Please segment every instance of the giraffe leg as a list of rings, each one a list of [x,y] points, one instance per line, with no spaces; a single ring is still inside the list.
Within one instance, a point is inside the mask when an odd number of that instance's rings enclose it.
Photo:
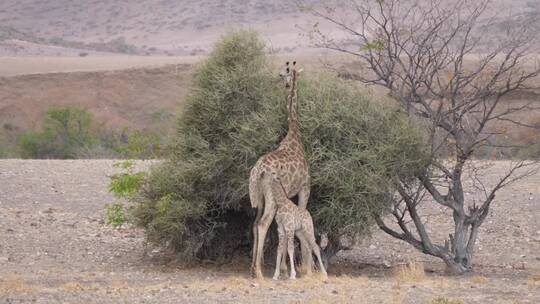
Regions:
[[[293,231],[289,231],[286,233],[287,237],[287,247],[290,264],[290,279],[294,280],[295,278],[296,280],[296,273],[294,263],[294,233]]]
[[[287,273],[288,269],[287,264],[287,245],[286,247],[284,242],[284,246],[282,248],[282,252],[281,256],[280,267],[282,272]]]
[[[278,280],[280,275],[280,270],[282,258],[282,255],[286,257],[285,250],[286,246],[285,245],[285,233],[283,228],[282,225],[278,224],[278,236],[279,238],[277,251],[276,262],[276,266],[273,278],[274,280]]]
[[[306,239],[302,240],[302,238],[300,238],[301,251],[302,255],[302,267],[306,272],[309,276],[312,272],[313,264],[312,251]],[[308,203],[310,192],[309,182],[307,182],[301,189],[298,195],[298,207],[301,209],[306,209]]]
[[[313,263],[311,247],[308,241],[303,237],[299,237],[300,244],[302,256],[302,267],[303,271],[305,271],[306,275],[311,275],[312,273]]]
[[[310,220],[304,228],[301,234],[302,234],[309,244],[310,247],[313,253],[317,258],[321,272],[325,278],[327,277],[327,273],[323,263],[322,258],[320,252],[320,248],[316,242],[316,240],[314,234],[314,230],[312,220],[311,218]]]
[[[308,202],[310,194],[310,189],[309,182],[307,182],[300,190],[298,194],[298,207],[301,209],[306,209],[307,207]]]
[[[259,179],[261,178],[258,165],[254,165],[256,166],[251,170],[250,174],[249,185],[249,195],[252,208],[256,208],[257,210],[256,217],[253,224],[252,228],[253,232],[253,239],[252,260],[251,269],[252,275],[255,275],[255,264],[257,253],[258,235],[257,228],[264,210],[264,197]]]
[[[316,242],[315,238],[313,233],[310,234],[312,235],[306,236],[308,239],[313,252],[317,258],[319,264],[320,270],[324,277],[327,278],[327,273],[323,263],[322,260],[320,252],[320,248]]]
[[[263,214],[257,226],[257,242],[255,266],[254,276],[257,278],[263,278],[262,269],[262,263],[264,252],[264,245],[267,232],[272,221],[275,215],[275,204],[271,203],[267,200]]]
[[[252,275],[255,275],[255,264],[257,253],[258,236],[257,227],[260,221],[263,211],[263,207],[261,206],[257,208],[257,213],[252,229],[253,237],[253,241],[252,258],[251,269]]]
[[[318,260],[321,272],[326,279],[327,277],[327,273],[323,263],[322,260],[320,252],[320,248],[314,241],[313,248],[313,252],[316,256]]]

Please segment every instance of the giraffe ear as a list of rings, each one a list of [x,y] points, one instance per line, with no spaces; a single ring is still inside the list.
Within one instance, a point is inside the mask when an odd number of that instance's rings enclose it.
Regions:
[[[304,69],[303,68],[299,68],[301,69],[297,70],[297,74],[298,74],[302,73]]]

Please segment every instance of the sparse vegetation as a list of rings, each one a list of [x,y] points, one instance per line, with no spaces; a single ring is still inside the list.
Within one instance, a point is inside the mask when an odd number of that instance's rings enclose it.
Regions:
[[[427,133],[426,144],[429,148],[429,168],[408,180],[398,178],[394,180],[397,191],[393,200],[390,220],[381,215],[376,218],[378,226],[388,235],[406,242],[421,252],[441,259],[455,273],[464,273],[473,270],[474,251],[480,228],[487,218],[497,193],[500,189],[535,173],[539,167],[536,161],[519,160],[511,163],[506,173],[501,175],[496,183],[488,183],[485,170],[473,160],[483,148],[496,145],[493,135],[506,133],[501,124],[534,128],[538,127],[516,120],[516,115],[538,109],[540,104],[533,102],[511,106],[505,103],[505,98],[516,93],[534,94],[540,68],[534,58],[540,44],[537,28],[540,24],[538,18],[519,16],[505,18],[505,31],[486,32],[485,28],[494,28],[499,21],[491,16],[491,1],[423,2],[396,0],[374,1],[360,0],[351,2],[348,8],[317,8],[310,10],[316,15],[338,27],[351,38],[352,44],[339,43],[315,27],[313,34],[321,46],[352,55],[366,64],[367,69],[361,71],[359,81],[382,87],[408,115],[419,121]],[[435,242],[425,220],[419,210],[419,206],[430,200],[448,210],[449,220],[454,226],[454,230],[445,240]],[[464,183],[475,184],[476,193],[465,193]],[[354,16],[340,15],[350,9]],[[468,59],[479,58],[473,62]]]
[[[26,158],[59,158],[63,159],[76,157],[78,149],[95,145],[96,139],[91,132],[92,122],[92,116],[86,109],[79,107],[52,107],[47,110],[42,132],[26,132],[20,135],[19,142],[22,156]]]
[[[485,284],[490,280],[484,276],[475,276],[471,278],[471,282],[475,283],[476,284]]]
[[[122,203],[115,203],[106,206],[106,223],[116,228],[122,226],[127,221],[127,217],[124,206]]]
[[[248,198],[247,184],[249,171],[259,157],[275,147],[286,131],[285,92],[278,81],[277,73],[266,62],[263,45],[253,32],[238,32],[226,36],[216,47],[209,59],[202,64],[196,73],[192,93],[185,104],[185,110],[178,122],[177,131],[169,159],[161,166],[150,173],[137,199],[135,214],[139,224],[145,227],[150,240],[174,247],[185,262],[195,259],[228,259],[238,249],[249,248],[249,226],[253,219]],[[319,234],[327,232],[330,242],[325,251],[328,258],[343,248],[340,240],[344,235],[353,238],[367,233],[373,222],[371,212],[385,212],[389,182],[396,175],[405,178],[423,168],[422,138],[402,112],[388,105],[382,106],[374,101],[371,96],[354,85],[340,80],[334,76],[312,72],[300,80],[299,103],[303,137],[312,174],[312,192],[309,207],[314,217]]]
[[[134,163],[130,160],[126,160],[115,163],[113,166],[122,170],[121,173],[114,174],[110,177],[109,190],[117,199],[122,200],[106,206],[106,223],[114,227],[118,227],[129,221],[129,213],[124,205],[121,201],[124,201],[132,199],[140,189],[142,183],[145,176],[145,172],[134,172]]]
[[[395,272],[395,277],[399,284],[407,283],[416,283],[424,281],[426,278],[424,267],[422,263],[409,263],[406,265],[400,265],[396,267]]]
[[[121,132],[109,130],[96,122],[91,113],[84,108],[72,106],[52,107],[47,110],[45,120],[41,131],[27,131],[19,135],[18,143],[20,154],[23,158],[50,158],[63,159],[86,158],[151,158],[160,156],[163,143],[160,137],[153,132],[133,131],[124,128]]]
[[[125,199],[129,199],[133,197],[139,190],[145,176],[145,172],[134,172],[134,163],[129,160],[114,163],[114,167],[121,168],[124,172],[117,174],[115,174],[110,177],[111,181],[109,185],[109,191],[114,194],[118,198]]]

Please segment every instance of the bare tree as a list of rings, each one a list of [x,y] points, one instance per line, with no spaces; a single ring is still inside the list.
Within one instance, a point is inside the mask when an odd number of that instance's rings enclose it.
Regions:
[[[506,103],[504,97],[513,92],[535,89],[532,85],[540,70],[537,59],[538,28],[532,15],[516,15],[500,19],[496,15],[490,16],[490,1],[462,0],[451,1],[433,0],[416,1],[398,0],[352,0],[338,2],[325,8],[313,7],[307,8],[326,23],[336,26],[350,38],[335,40],[316,26],[311,34],[319,46],[350,54],[363,61],[368,68],[359,78],[363,82],[384,87],[406,112],[419,119],[427,126],[430,149],[429,169],[412,181],[396,180],[393,185],[397,191],[390,204],[393,223],[379,215],[375,215],[378,226],[385,232],[412,245],[422,252],[442,259],[450,269],[458,273],[471,271],[474,248],[480,227],[485,220],[498,190],[534,172],[535,161],[513,161],[506,174],[493,184],[486,183],[473,157],[477,149],[490,144],[495,134],[493,125],[502,121],[527,127],[528,125],[515,119],[517,113],[537,109],[538,105],[531,103],[515,105]],[[452,211],[454,230],[443,243],[436,244],[426,228],[425,220],[419,214],[419,204],[427,198]],[[484,194],[481,201],[473,200],[464,192],[464,181],[469,181]],[[450,149],[451,159],[444,159],[443,148]]]

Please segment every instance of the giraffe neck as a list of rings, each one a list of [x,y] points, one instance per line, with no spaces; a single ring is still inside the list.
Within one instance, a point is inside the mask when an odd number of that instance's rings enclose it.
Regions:
[[[288,122],[288,135],[293,136],[298,139],[300,135],[300,124],[298,118],[298,113],[297,90],[297,85],[296,70],[292,70],[292,76],[291,85],[289,93],[287,97]]]
[[[276,192],[276,204],[278,208],[284,207],[287,204],[288,200],[287,194],[285,188],[282,183],[281,180],[278,179],[274,179],[274,182],[278,184],[275,190]]]

